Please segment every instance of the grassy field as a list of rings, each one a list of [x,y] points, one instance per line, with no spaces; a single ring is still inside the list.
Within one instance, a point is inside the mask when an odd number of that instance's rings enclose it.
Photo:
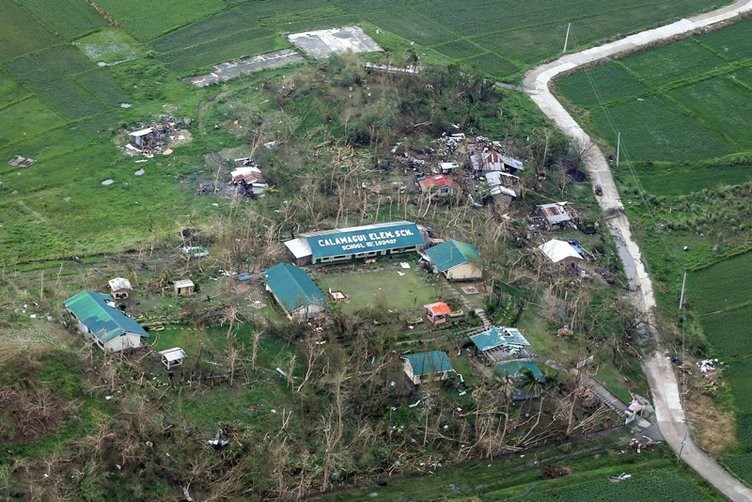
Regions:
[[[417,501],[444,500],[565,500],[579,501],[588,498],[595,500],[639,500],[647,498],[694,500],[722,500],[719,496],[676,464],[670,451],[663,447],[651,452],[621,454],[615,449],[593,454],[585,444],[570,452],[566,460],[557,459],[563,452],[554,447],[525,455],[513,455],[503,460],[481,463],[474,463],[449,471],[438,470],[429,476],[389,479],[387,486],[366,488],[347,493],[320,497],[321,500],[342,501],[369,500],[413,500]],[[549,464],[569,468],[571,474],[555,479],[542,479],[544,466]],[[627,472],[633,477],[616,485],[608,481],[608,476],[617,476]]]
[[[749,467],[749,459],[752,455],[752,405],[748,399],[749,393],[752,389],[749,376],[752,372],[752,340],[749,335],[749,321],[752,317],[752,304],[747,293],[747,275],[744,271],[752,270],[752,254],[748,253],[691,274],[688,279],[691,306],[693,311],[699,318],[706,337],[715,354],[726,366],[724,372],[730,384],[733,405],[737,414],[737,435],[739,442],[738,450],[722,458],[723,463],[738,476],[746,480],[752,479],[752,471]]]
[[[411,269],[402,269],[397,262],[388,262],[377,270],[362,269],[352,272],[335,272],[318,275],[314,278],[324,293],[330,288],[335,291],[341,291],[348,297],[348,301],[341,306],[347,311],[354,311],[376,305],[381,305],[387,308],[399,310],[411,310],[422,311],[425,304],[432,302],[446,295],[446,286],[433,281],[429,285],[425,272],[416,270],[416,265],[413,259],[406,258],[411,266]]]

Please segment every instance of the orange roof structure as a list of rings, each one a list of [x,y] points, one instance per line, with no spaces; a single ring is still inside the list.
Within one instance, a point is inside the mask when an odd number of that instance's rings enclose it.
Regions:
[[[447,315],[451,313],[451,308],[446,303],[442,302],[437,302],[429,304],[423,306],[434,316],[443,315]]]
[[[421,191],[426,192],[436,189],[444,187],[450,187],[454,188],[458,187],[458,186],[454,179],[447,175],[442,174],[428,177],[419,181],[418,183],[421,189]]]

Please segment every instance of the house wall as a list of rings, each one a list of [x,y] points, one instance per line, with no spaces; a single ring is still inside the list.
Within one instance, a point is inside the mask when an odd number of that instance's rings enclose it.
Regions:
[[[464,263],[451,268],[444,273],[448,280],[471,280],[480,279],[482,276],[482,269],[473,263]]]
[[[414,374],[413,369],[409,361],[403,358],[403,367],[404,371],[409,379],[411,380],[413,384],[418,385],[421,383],[421,377]]]
[[[142,337],[131,333],[128,333],[114,338],[104,343],[105,350],[110,351],[117,352],[128,349],[141,347],[143,345],[142,341]]]

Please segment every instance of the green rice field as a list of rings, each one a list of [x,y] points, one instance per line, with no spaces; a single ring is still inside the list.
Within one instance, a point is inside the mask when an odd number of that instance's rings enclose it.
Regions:
[[[752,388],[752,382],[749,377],[752,373],[752,339],[749,335],[749,325],[752,318],[752,299],[748,293],[748,274],[741,271],[752,270],[752,254],[747,253],[694,273],[688,279],[691,306],[699,319],[708,341],[712,346],[715,354],[725,365],[724,373],[730,383],[733,404],[737,415],[737,436],[739,440],[738,451],[724,457],[722,461],[730,470],[743,479],[748,480],[752,479],[752,470],[748,461],[752,456],[752,402],[748,399]]]
[[[746,42],[741,39],[743,33],[752,34],[752,22],[743,22],[731,27],[657,48],[575,73],[556,82],[558,92],[578,110],[583,121],[597,135],[612,144],[619,130],[622,140],[622,160],[628,162],[695,162],[707,159],[714,159],[752,149],[749,127],[745,127],[752,89],[747,83],[752,62],[747,59]]]

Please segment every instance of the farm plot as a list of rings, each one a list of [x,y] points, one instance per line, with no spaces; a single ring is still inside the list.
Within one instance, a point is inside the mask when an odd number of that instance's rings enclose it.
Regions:
[[[752,181],[752,163],[725,163],[699,164],[691,166],[691,175],[687,175],[686,168],[673,165],[661,166],[651,163],[634,163],[629,174],[634,174],[639,180],[641,187],[650,194],[662,196],[680,196],[707,188],[725,185],[729,186]],[[624,173],[620,173],[623,178]]]
[[[79,39],[74,44],[89,58],[94,62],[113,63],[126,61],[134,59],[137,55],[137,42],[130,37],[127,33],[122,30],[114,29],[105,29]]]
[[[50,33],[33,17],[31,13],[15,2],[3,2],[3,14],[0,18],[0,64],[24,54],[44,48],[62,42],[59,38]]]
[[[627,68],[649,82],[653,88],[670,83],[694,77],[725,66],[729,63],[704,47],[693,38],[657,48],[625,59],[623,63]]]
[[[737,412],[737,436],[739,440],[739,450],[733,454],[725,456],[721,461],[744,480],[752,480],[752,470],[747,462],[752,456],[752,402],[748,399],[752,388],[752,339],[749,335],[749,321],[752,317],[752,303],[747,292],[748,288],[747,273],[741,272],[752,269],[752,252],[730,259],[690,275],[689,279],[692,308],[698,314],[705,335],[714,352],[726,365],[724,373],[730,384],[735,408]]]
[[[639,96],[647,91],[645,84],[632,75],[619,62],[612,62],[581,71],[556,82],[557,89],[568,98],[582,107],[591,107],[600,106],[616,100]]]
[[[208,16],[222,10],[226,6],[222,0],[192,0],[189,8],[176,5],[172,0],[139,0],[124,2],[117,0],[100,0],[99,4],[111,15],[135,38],[142,41],[147,41],[167,32]]]
[[[25,7],[36,17],[51,28],[53,33],[57,33],[66,40],[72,40],[82,35],[105,27],[107,24],[104,18],[96,12],[89,2],[79,1],[78,2],[41,0],[21,0],[20,3]]]
[[[750,100],[750,89],[744,87],[727,78],[719,77],[682,87],[666,94],[672,99],[691,112],[692,115],[703,122],[720,137],[725,137],[727,142],[739,150],[744,149],[752,149],[752,131],[749,126],[749,118],[752,114],[752,100]],[[734,110],[730,113],[717,113],[718,110]]]
[[[711,131],[679,110],[664,98],[657,96],[649,96],[644,99],[621,103],[609,108],[594,110],[592,118],[594,128],[603,138],[615,138],[617,131],[621,131],[623,152],[627,159],[638,161],[667,161],[680,162],[704,159],[728,154],[734,151],[733,147],[713,135]]]
[[[16,103],[0,110],[0,122],[4,125],[0,130],[0,144],[11,144],[25,139],[29,136],[40,132],[58,127],[65,122],[39,98],[33,97]]]
[[[752,57],[752,44],[750,44],[750,32],[752,32],[752,21],[745,20],[737,23],[718,31],[715,31],[704,35],[699,39],[702,44],[722,57],[732,61],[743,60]]]

